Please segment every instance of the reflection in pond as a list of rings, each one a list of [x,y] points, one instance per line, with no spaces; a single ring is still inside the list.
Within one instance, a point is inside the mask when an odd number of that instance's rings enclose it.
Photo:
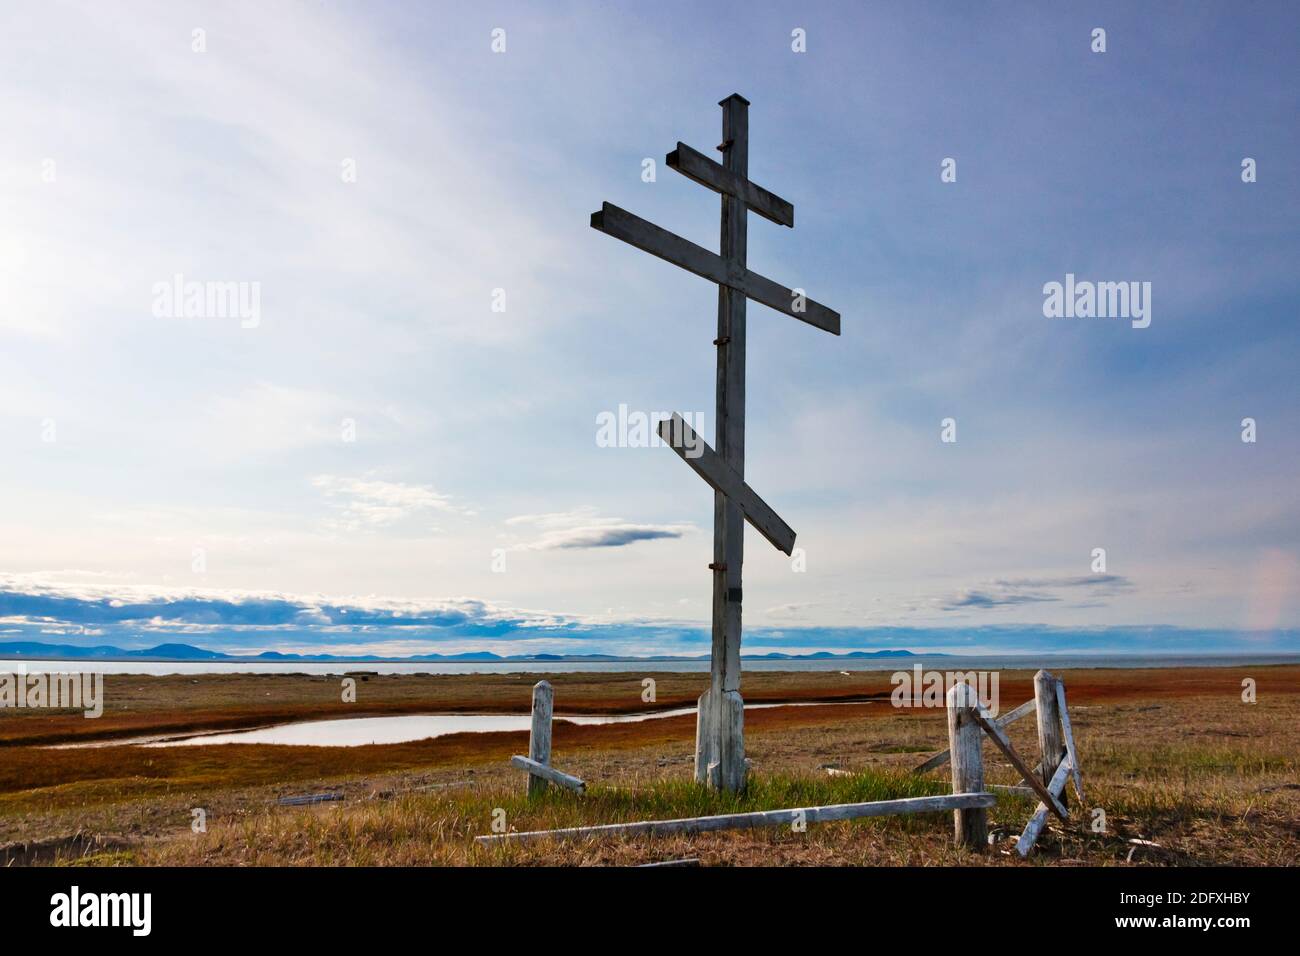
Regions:
[[[493,715],[456,714],[452,715],[410,715],[350,718],[299,722],[243,731],[195,736],[154,742],[146,745],[156,747],[234,743],[309,746],[359,746],[371,744],[391,744],[437,737],[457,733],[525,731],[531,727],[531,715]],[[694,708],[643,714],[565,717],[557,715],[554,719],[580,724],[598,724],[634,721],[693,713]]]
[[[531,727],[531,715],[471,714],[441,714],[368,717],[305,721],[234,732],[196,735],[162,740],[153,739],[143,745],[155,747],[225,744],[229,743],[310,746],[354,746],[401,743],[459,733],[526,731]],[[556,716],[555,720],[585,725],[631,722],[695,714],[694,706],[654,712],[611,715]],[[813,702],[790,704],[759,704],[746,706],[746,710],[785,706],[815,706]]]

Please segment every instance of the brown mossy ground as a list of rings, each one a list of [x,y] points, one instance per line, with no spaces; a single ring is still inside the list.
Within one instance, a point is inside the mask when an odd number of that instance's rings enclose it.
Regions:
[[[509,754],[527,751],[527,734],[459,734],[406,744],[346,748],[231,745],[155,748],[123,746],[55,750],[37,744],[141,734],[254,726],[282,720],[420,712],[526,712],[534,675],[357,676],[358,703],[341,703],[339,678],[272,674],[158,678],[108,675],[105,717],[10,711],[0,722],[0,850],[11,863],[87,861],[132,864],[622,864],[693,855],[707,864],[886,864],[1019,863],[1004,843],[974,857],[950,846],[950,818],[942,814],[707,836],[484,848],[473,844],[500,808],[512,829],[528,829],[945,792],[946,769],[916,779],[906,771],[946,744],[943,711],[891,707],[888,673],[747,673],[745,701],[856,700],[862,703],[752,710],[746,716],[748,753],[754,764],[753,786],[743,798],[705,793],[689,784],[694,716],[594,726],[556,723],[554,764],[589,781],[585,798],[557,792],[531,804],[522,798],[523,774],[505,764]],[[1030,862],[1197,864],[1236,863],[1293,864],[1300,846],[1300,666],[1064,672],[1089,804],[1070,827],[1051,824]],[[644,710],[641,680],[647,673],[549,675],[561,714]],[[656,709],[690,705],[705,686],[705,676],[658,673]],[[991,813],[992,824],[1017,834],[1033,808],[1025,798],[1005,798]],[[1000,686],[1003,711],[1032,696],[1032,674],[1006,672]],[[278,806],[280,795],[333,792],[345,799],[304,808]],[[991,745],[984,750],[991,782],[1014,783],[1015,773]],[[1023,755],[1037,751],[1031,716],[1012,726],[1012,740]],[[1258,681],[1258,703],[1241,701],[1241,681],[1248,676]],[[190,830],[195,807],[206,811],[207,833]],[[820,767],[831,762],[856,774],[829,778]],[[1097,808],[1105,812],[1105,829],[1091,829]]]

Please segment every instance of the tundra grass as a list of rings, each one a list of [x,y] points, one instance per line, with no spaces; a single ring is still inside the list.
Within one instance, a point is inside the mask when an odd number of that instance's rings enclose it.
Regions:
[[[1035,800],[1004,794],[989,812],[995,843],[981,854],[952,846],[950,812],[826,824],[652,839],[621,838],[482,847],[472,837],[491,832],[496,813],[515,831],[909,797],[948,792],[948,767],[918,777],[909,770],[947,744],[943,710],[898,710],[882,702],[757,710],[746,715],[747,750],[756,767],[742,796],[711,793],[690,783],[694,729],[692,716],[595,726],[556,723],[553,764],[588,781],[585,797],[552,788],[541,801],[524,798],[525,775],[506,764],[510,754],[526,752],[527,734],[458,735],[406,744],[349,748],[234,745],[174,748],[111,747],[92,750],[54,750],[14,742],[0,750],[0,862],[216,865],[622,865],[693,856],[706,865],[1112,865],[1293,864],[1300,858],[1300,680],[1296,669],[1203,669],[1195,673],[1150,671],[1065,674],[1088,802],[1068,790],[1071,822],[1051,820],[1031,858],[1023,862],[1009,847],[1034,809]],[[639,680],[624,688],[628,675],[585,675],[573,693],[605,704],[635,690],[625,709],[640,709]],[[402,684],[413,699],[469,700],[472,686],[458,677],[450,689],[430,682]],[[137,705],[168,720],[167,695],[194,687],[187,682],[143,686]],[[984,749],[989,784],[1017,784],[1011,765],[991,746]],[[1033,716],[1010,726],[1009,735],[1022,756],[1037,754]],[[309,807],[280,806],[280,797],[327,792],[342,799]],[[852,695],[879,694],[879,674],[852,681],[844,679]],[[769,694],[792,694],[803,674],[765,683]],[[1240,699],[1242,674],[1259,679],[1258,703]],[[1019,702],[1017,679],[1003,679],[1004,710]],[[195,809],[204,810],[206,833],[191,830]],[[318,680],[288,694],[318,694]],[[827,765],[851,772],[852,776],[827,776]],[[234,692],[224,680],[216,695]],[[514,691],[526,699],[526,679]]]

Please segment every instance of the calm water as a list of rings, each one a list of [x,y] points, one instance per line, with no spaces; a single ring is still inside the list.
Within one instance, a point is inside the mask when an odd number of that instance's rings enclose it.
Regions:
[[[635,660],[588,662],[462,662],[373,663],[365,662],[168,662],[56,661],[14,659],[0,661],[0,672],[98,672],[109,674],[182,675],[250,673],[290,673],[326,675],[350,673],[427,674],[571,673],[575,672],[632,673],[708,672],[708,660],[676,661]],[[1050,655],[942,656],[919,655],[911,657],[850,660],[743,660],[743,671],[827,672],[846,671],[852,672],[909,670],[915,665],[937,670],[1035,670],[1041,667],[1061,669],[1206,667],[1300,663],[1300,653],[1243,655]]]
[[[231,743],[326,746],[355,746],[398,743],[466,732],[485,733],[529,730],[531,723],[531,715],[486,715],[456,714],[452,715],[411,715],[353,718],[300,722],[237,732],[198,736],[152,743],[147,746],[209,745]],[[598,724],[637,721],[695,712],[691,707],[654,714],[556,717],[577,724]]]
[[[481,733],[525,731],[531,727],[531,714],[429,714],[316,720],[291,723],[233,732],[197,734],[181,737],[138,737],[58,746],[52,749],[81,749],[134,744],[151,747],[163,747],[241,743],[307,746],[357,746],[400,743],[459,733]],[[694,706],[654,712],[610,715],[555,716],[554,720],[583,725],[633,722],[696,714]],[[746,710],[780,707],[861,705],[868,702],[838,702],[833,704],[803,703],[747,705]]]

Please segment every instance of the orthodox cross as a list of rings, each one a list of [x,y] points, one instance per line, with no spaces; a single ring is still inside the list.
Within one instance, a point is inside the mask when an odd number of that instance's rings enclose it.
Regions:
[[[715,491],[714,523],[711,678],[710,688],[698,701],[695,770],[696,781],[721,789],[738,792],[746,782],[743,730],[743,700],[739,694],[744,520],[748,520],[769,542],[788,555],[794,547],[795,533],[744,481],[744,449],[746,300],[750,299],[839,336],[841,315],[746,268],[747,212],[751,210],[779,225],[793,227],[793,205],[748,180],[748,101],[737,93],[723,99],[722,165],[681,142],[666,158],[667,166],[721,195],[720,254],[714,253],[607,202],[590,218],[592,227],[718,284],[718,299],[715,451],[702,441],[678,414],[659,424],[659,434]]]

